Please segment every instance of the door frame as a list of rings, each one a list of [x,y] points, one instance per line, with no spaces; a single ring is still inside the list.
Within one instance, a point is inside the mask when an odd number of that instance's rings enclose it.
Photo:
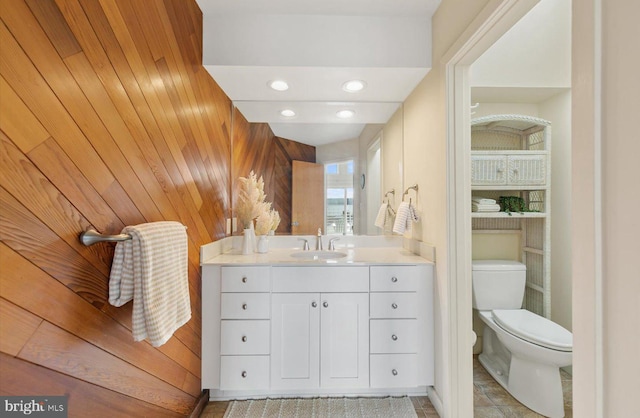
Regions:
[[[535,6],[539,0],[491,0],[483,9],[442,58],[445,69],[447,152],[447,267],[448,273],[446,307],[443,327],[448,330],[442,351],[450,354],[444,358],[447,368],[444,387],[442,416],[449,418],[473,416],[473,359],[471,266],[472,254],[471,241],[472,227],[468,209],[471,205],[471,178],[470,155],[471,146],[470,123],[471,119],[470,98],[470,66],[523,16]]]

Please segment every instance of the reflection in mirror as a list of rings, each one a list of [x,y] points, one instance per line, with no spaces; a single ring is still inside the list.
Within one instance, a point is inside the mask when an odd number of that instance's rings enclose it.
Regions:
[[[353,235],[354,215],[354,206],[353,202],[354,192],[353,182],[354,174],[354,160],[349,160],[340,162],[325,164],[325,226],[324,230],[327,235]]]

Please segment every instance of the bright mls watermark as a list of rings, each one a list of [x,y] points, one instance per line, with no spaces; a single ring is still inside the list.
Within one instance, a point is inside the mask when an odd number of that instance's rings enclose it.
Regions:
[[[68,400],[66,396],[0,396],[0,415],[4,418],[21,417],[30,416],[40,418],[68,418]]]

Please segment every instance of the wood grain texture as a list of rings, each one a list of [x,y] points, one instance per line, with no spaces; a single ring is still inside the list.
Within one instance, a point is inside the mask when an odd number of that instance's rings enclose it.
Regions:
[[[200,397],[201,303],[200,246],[225,237],[235,179],[253,169],[265,178],[267,195],[282,212],[290,211],[291,160],[315,161],[315,148],[275,137],[268,125],[248,123],[202,66],[202,14],[195,0],[0,0],[0,265],[0,318],[2,322],[0,350],[0,395],[69,395],[69,416],[166,417],[187,416]],[[134,343],[131,334],[131,303],[117,309],[108,304],[108,282],[115,245],[107,243],[86,247],[78,243],[79,232],[91,227],[106,233],[117,233],[125,226],[164,220],[179,221],[188,227],[188,273],[193,318],[158,349],[145,342]]]
[[[162,408],[146,402],[140,402],[132,403],[128,396],[100,387],[68,375],[61,374],[41,366],[24,361],[0,352],[0,370],[2,370],[3,379],[2,391],[5,396],[25,396],[24,388],[29,387],[29,394],[36,396],[68,396],[68,417],[138,417],[171,418],[184,417],[185,415]]]
[[[291,224],[292,220],[292,161],[299,161],[315,163],[316,159],[315,147],[278,137],[275,137],[274,151],[275,153],[274,164],[273,187],[275,199],[274,206],[279,212],[281,218],[281,222],[276,232],[282,234],[291,234],[292,230]]]

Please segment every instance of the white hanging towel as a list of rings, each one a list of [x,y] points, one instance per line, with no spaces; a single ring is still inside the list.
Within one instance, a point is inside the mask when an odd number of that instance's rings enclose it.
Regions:
[[[410,211],[410,207],[408,203],[402,202],[399,206],[396,212],[396,216],[393,228],[393,232],[399,234],[403,234],[411,230]]]
[[[121,233],[130,235],[133,239],[120,242],[116,245],[109,283],[109,303],[119,307],[133,299],[132,328],[134,341],[141,341],[146,338],[155,347],[162,345],[172,336],[175,331],[190,320],[191,316],[188,276],[188,253],[186,227],[178,222],[164,221],[125,227]]]
[[[387,208],[387,204],[383,203],[380,207],[375,220],[374,225],[377,227],[384,229],[385,222],[386,218]]]
[[[421,219],[415,207],[411,203],[402,202],[399,206],[396,215],[395,221],[393,227],[393,232],[399,234],[403,234],[406,232],[410,232],[412,227],[412,222],[417,222]]]

